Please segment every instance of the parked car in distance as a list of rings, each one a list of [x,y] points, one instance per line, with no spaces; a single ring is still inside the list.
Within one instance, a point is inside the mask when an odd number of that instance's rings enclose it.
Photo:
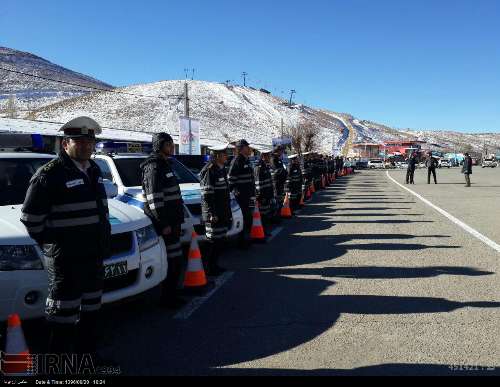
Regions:
[[[495,158],[484,158],[482,164],[482,168],[495,168],[499,165],[498,164]]]
[[[440,159],[438,163],[438,168],[450,168],[451,166],[451,164],[449,160],[447,159]]]
[[[371,169],[383,169],[385,168],[384,161],[381,159],[370,159],[368,163],[368,168]]]

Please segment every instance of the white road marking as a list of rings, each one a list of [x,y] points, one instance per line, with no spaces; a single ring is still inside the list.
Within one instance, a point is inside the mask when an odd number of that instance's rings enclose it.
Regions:
[[[278,236],[284,229],[283,227],[279,227],[272,231],[271,235],[267,241],[267,243],[271,242],[274,238]]]
[[[387,177],[400,187],[409,192],[420,200],[446,217],[454,223],[490,247],[500,253],[500,245],[485,236],[476,230],[466,224],[460,220],[434,204],[417,193],[413,191],[396,181],[387,171]]]
[[[227,272],[215,279],[215,285],[213,289],[203,296],[195,298],[187,305],[173,317],[178,320],[186,320],[198,309],[212,296],[229,280],[232,278],[235,273],[233,272]]]

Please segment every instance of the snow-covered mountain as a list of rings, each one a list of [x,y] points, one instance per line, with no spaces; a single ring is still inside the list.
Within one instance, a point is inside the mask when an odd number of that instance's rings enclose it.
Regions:
[[[228,85],[221,83],[198,81],[188,81],[190,108],[190,116],[200,120],[203,136],[218,141],[230,141],[246,138],[255,144],[270,145],[273,137],[281,136],[281,119],[285,129],[305,123],[312,125],[320,131],[318,138],[318,149],[329,151],[341,141],[344,125],[334,113],[299,105],[289,107],[287,102],[268,93],[246,87]],[[63,101],[37,110],[31,117],[38,120],[47,120],[64,122],[78,115],[88,115],[96,119],[104,126],[149,132],[165,131],[176,134],[179,129],[179,117],[184,115],[184,81],[163,81],[159,82],[116,89],[123,93],[98,92],[77,98]]]
[[[110,85],[85,75],[69,70],[30,53],[18,51],[10,48],[0,47],[0,115],[5,115],[9,99],[14,96],[16,115],[21,115],[27,111],[61,101],[65,99],[79,96],[89,93],[89,89],[27,76],[19,73],[26,73],[49,79],[54,79],[68,83],[100,88],[113,88]],[[17,73],[6,71],[1,69],[15,70]]]
[[[214,82],[188,81],[190,109],[191,117],[201,120],[202,138],[223,142],[245,138],[255,144],[270,145],[272,138],[282,135],[281,123],[283,119],[284,134],[292,127],[315,127],[319,132],[316,149],[327,152],[347,150],[353,142],[381,142],[389,140],[408,139],[417,139],[436,144],[435,148],[460,151],[469,146],[480,153],[486,146],[490,152],[500,151],[500,133],[486,134],[466,134],[458,132],[425,130],[421,131],[395,129],[382,124],[356,118],[351,115],[300,105],[288,106],[288,102],[263,90]],[[113,89],[118,92],[90,92],[85,88],[42,80],[0,70],[0,117],[7,106],[8,97],[14,93],[17,98],[18,117],[45,121],[64,122],[79,115],[87,115],[97,119],[104,127],[151,133],[162,131],[177,135],[179,126],[179,117],[184,115],[184,81],[172,80]],[[87,76],[63,68],[31,54],[0,47],[0,69],[4,67],[70,83],[100,88],[111,89],[111,86]]]

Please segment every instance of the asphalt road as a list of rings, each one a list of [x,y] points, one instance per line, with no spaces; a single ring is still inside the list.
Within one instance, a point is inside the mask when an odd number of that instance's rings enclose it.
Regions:
[[[173,319],[173,313],[158,308],[152,299],[110,309],[105,312],[103,354],[115,359],[126,375],[443,375],[500,374],[500,326],[499,253],[390,181],[383,171],[365,171],[342,179],[325,191],[319,193],[298,217],[284,223],[284,230],[269,244],[255,247],[246,253],[232,248],[225,253],[221,263],[235,274],[186,320]],[[459,184],[463,178],[457,169],[438,173],[440,181],[453,183],[434,186],[422,185],[423,178],[417,174],[418,185],[410,187],[463,220],[500,243],[498,211],[498,170],[479,171],[473,178],[478,185],[467,191]],[[402,183],[402,172],[392,171],[392,175]]]

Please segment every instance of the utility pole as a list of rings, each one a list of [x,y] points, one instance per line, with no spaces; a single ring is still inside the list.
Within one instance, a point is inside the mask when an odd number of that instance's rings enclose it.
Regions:
[[[191,120],[189,116],[190,114],[189,100],[188,91],[188,82],[185,82],[184,98],[185,106],[184,112],[185,116],[188,120],[189,126],[189,155],[193,154],[192,153],[192,141],[191,124]]]
[[[290,108],[292,105],[293,95],[296,94],[296,90],[292,89],[291,92],[289,104]]]
[[[194,80],[195,69],[193,67],[192,71],[192,75],[191,80]]]
[[[248,74],[247,72],[243,72],[242,74],[244,82],[244,87],[246,87],[246,77]]]

